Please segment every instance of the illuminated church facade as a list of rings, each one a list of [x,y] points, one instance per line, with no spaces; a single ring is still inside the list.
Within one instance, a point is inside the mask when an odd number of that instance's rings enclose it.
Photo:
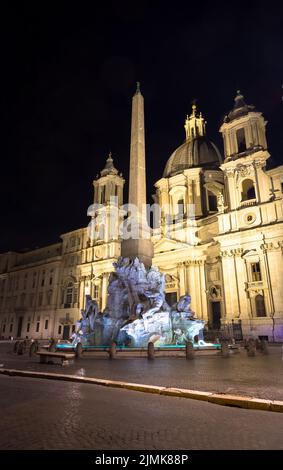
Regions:
[[[218,329],[223,325],[241,322],[243,336],[267,337],[269,341],[283,341],[283,166],[271,169],[266,166],[269,157],[264,118],[253,106],[247,104],[239,91],[232,110],[225,117],[220,129],[224,143],[224,159],[216,146],[206,135],[206,122],[194,105],[185,122],[185,142],[174,151],[167,162],[162,176],[155,184],[155,201],[161,208],[159,226],[153,229],[151,238],[154,249],[152,263],[165,273],[167,302],[171,304],[188,292],[192,298],[192,308],[198,317],[205,320],[209,328]],[[102,311],[106,307],[108,280],[114,263],[121,254],[121,242],[119,231],[108,230],[113,209],[111,196],[115,196],[122,207],[124,179],[115,167],[110,153],[105,167],[94,181],[94,202],[102,205],[107,216],[101,238],[91,240],[86,227],[61,235],[61,242],[24,253],[12,252],[0,254],[0,338],[69,338],[84,306],[86,292],[96,299]]]

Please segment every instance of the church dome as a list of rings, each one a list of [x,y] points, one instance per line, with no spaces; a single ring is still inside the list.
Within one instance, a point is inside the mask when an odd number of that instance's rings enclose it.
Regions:
[[[255,106],[253,105],[247,105],[244,98],[239,89],[236,96],[234,99],[234,106],[232,110],[225,116],[224,121],[225,122],[227,123],[246,115],[250,112],[256,112]]]
[[[197,167],[204,167],[219,166],[222,162],[220,153],[216,145],[204,136],[197,136],[193,140],[187,141],[176,149],[169,158],[164,171],[163,177],[169,177],[179,173],[187,169]]]
[[[169,177],[182,172],[187,169],[198,167],[218,167],[222,162],[221,154],[215,144],[205,136],[205,124],[206,124],[200,112],[197,116],[195,104],[192,107],[192,114],[186,118],[185,125],[186,137],[186,141],[173,152],[168,161],[164,170],[163,177]]]

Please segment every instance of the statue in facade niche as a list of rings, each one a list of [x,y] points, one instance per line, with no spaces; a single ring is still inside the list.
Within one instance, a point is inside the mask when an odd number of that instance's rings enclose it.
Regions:
[[[114,341],[119,345],[135,347],[147,347],[148,342],[154,342],[156,346],[175,344],[183,344],[187,341],[203,341],[202,333],[205,322],[194,317],[194,312],[190,309],[191,299],[190,295],[184,295],[174,306],[170,307],[165,300],[165,277],[155,266],[147,269],[138,258],[132,259],[120,257],[114,265],[115,269],[109,278],[107,306],[103,312],[99,312],[97,303],[90,296],[86,296],[86,307],[82,312],[82,316],[77,325],[77,329],[73,336],[73,343],[75,347],[80,341],[84,345],[108,346]]]

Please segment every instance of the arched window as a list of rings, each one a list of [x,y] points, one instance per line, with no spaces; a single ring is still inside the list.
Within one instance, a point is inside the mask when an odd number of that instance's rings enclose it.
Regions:
[[[255,199],[256,197],[255,193],[254,182],[250,179],[245,179],[242,183],[242,201],[246,201],[251,199]]]
[[[245,151],[247,147],[246,144],[244,128],[239,128],[241,129],[238,129],[236,134],[238,149],[238,153],[241,153]]]
[[[106,190],[105,185],[101,187],[100,198],[100,202],[101,204],[105,203],[105,196]]]
[[[265,317],[266,315],[265,304],[264,300],[264,296],[259,294],[255,297],[255,301],[256,315],[258,317]]]

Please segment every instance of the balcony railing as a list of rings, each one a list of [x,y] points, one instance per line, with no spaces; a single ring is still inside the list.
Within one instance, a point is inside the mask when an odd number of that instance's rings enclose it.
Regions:
[[[248,290],[255,289],[260,289],[264,287],[264,281],[262,280],[258,280],[260,281],[256,281],[248,282],[247,284],[247,288]]]
[[[248,207],[253,206],[257,204],[257,200],[256,199],[253,199],[249,200],[243,201],[240,203],[241,207]]]

